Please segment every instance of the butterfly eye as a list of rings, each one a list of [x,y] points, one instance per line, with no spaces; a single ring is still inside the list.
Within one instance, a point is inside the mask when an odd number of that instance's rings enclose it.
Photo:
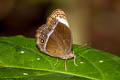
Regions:
[[[44,41],[45,40],[41,39],[41,43],[44,43]]]

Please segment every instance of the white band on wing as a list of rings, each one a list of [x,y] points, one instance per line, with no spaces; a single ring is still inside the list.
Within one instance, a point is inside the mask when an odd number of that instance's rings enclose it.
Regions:
[[[64,19],[59,17],[59,15],[57,18],[59,22],[63,23],[64,24],[68,27],[69,27],[69,25],[67,21],[67,20]]]

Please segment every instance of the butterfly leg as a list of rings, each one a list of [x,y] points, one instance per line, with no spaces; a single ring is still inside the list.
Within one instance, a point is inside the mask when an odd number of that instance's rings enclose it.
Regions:
[[[76,63],[76,56],[74,54],[74,65],[77,66],[78,66]]]
[[[64,63],[65,67],[65,71],[67,71],[67,61],[65,59],[65,65]]]
[[[73,61],[75,66],[79,66],[76,64],[76,55],[74,54],[73,59],[74,57]],[[72,52],[74,53],[74,51]]]
[[[56,66],[58,62],[58,58],[57,57],[56,63],[53,65]]]

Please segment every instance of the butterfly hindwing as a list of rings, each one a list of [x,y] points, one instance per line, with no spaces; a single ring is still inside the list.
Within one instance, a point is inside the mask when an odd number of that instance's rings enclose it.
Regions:
[[[53,32],[50,36],[48,41],[47,44],[46,50],[47,50],[49,54],[55,57],[60,57],[61,58],[66,55],[68,55],[71,50],[72,42],[72,37],[70,29],[67,27],[65,27],[67,26],[61,23],[59,21]]]

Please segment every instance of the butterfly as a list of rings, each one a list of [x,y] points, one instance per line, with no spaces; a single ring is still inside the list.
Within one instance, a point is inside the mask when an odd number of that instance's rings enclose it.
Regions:
[[[37,29],[36,38],[36,43],[38,47],[40,50],[41,51],[46,54],[50,56],[60,58],[65,60],[65,70],[67,69],[66,66],[66,60],[69,59],[74,58],[74,63],[77,67],[77,63],[76,65],[75,60],[76,57],[73,51],[72,52],[72,47],[73,41],[72,36],[71,29],[68,23],[66,15],[64,11],[60,9],[55,9],[57,10],[54,10],[50,16],[48,18],[46,24],[44,24],[40,27]]]

